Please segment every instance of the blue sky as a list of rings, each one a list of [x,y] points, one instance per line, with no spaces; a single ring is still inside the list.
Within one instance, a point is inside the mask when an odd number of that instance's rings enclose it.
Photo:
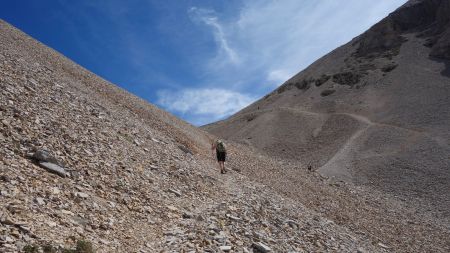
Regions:
[[[224,1],[214,0],[82,0],[77,1],[63,0],[17,0],[3,2],[0,11],[0,17],[49,46],[57,50],[84,67],[106,79],[195,125],[200,125],[222,119],[241,109],[274,89],[290,77],[333,49],[347,42],[364,31],[403,4],[406,0],[231,0]]]

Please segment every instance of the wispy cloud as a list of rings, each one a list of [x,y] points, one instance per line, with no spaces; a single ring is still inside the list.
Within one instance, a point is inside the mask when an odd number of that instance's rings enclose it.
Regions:
[[[325,54],[337,47],[347,42],[367,29],[407,0],[383,0],[379,1],[363,0],[334,1],[328,0],[302,0],[285,0],[281,1],[271,0],[244,0],[239,13],[236,19],[223,21],[218,19],[215,11],[193,7],[189,12],[210,26],[216,37],[217,42],[226,54],[219,54],[214,61],[206,61],[209,65],[205,66],[205,71],[209,71],[209,78],[214,81],[219,81],[231,88],[243,90],[255,87],[255,81],[261,89],[253,90],[257,92],[266,93],[268,88],[272,89]],[[236,68],[236,61],[227,61],[237,56],[239,60],[239,68]],[[220,68],[215,67],[219,63],[223,63]],[[232,49],[229,45],[233,45]]]
[[[231,48],[224,32],[223,25],[219,22],[218,18],[213,10],[195,7],[191,7],[188,12],[193,21],[199,21],[211,27],[215,38],[217,42],[222,53],[229,59],[230,63],[234,64],[238,64],[240,62],[239,57],[235,51]]]
[[[292,76],[292,73],[288,71],[285,69],[276,69],[269,72],[266,79],[271,82],[276,83],[281,83],[284,81],[285,81]]]
[[[79,1],[69,8],[65,1],[59,0],[63,10],[60,18],[72,33],[72,41],[78,42],[78,48],[72,52],[82,51],[89,59],[87,66],[96,66],[97,73],[115,82],[184,119],[198,124],[213,121],[227,116],[241,109],[255,99],[263,96],[325,54],[355,37],[407,0],[349,0],[345,1],[325,0],[254,0],[214,1],[161,1],[153,0],[131,1],[110,0],[106,1]]]
[[[179,91],[162,90],[157,93],[158,98],[157,103],[170,111],[180,113],[189,117],[193,123],[199,125],[211,122],[211,120],[218,120],[236,112],[254,101],[256,97],[228,90],[220,89],[213,89],[207,88],[205,89],[186,89]]]

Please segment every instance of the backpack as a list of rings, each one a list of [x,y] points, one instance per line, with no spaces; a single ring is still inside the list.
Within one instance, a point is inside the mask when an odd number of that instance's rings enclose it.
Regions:
[[[225,144],[220,140],[218,140],[216,144],[216,150],[219,152],[226,152]]]

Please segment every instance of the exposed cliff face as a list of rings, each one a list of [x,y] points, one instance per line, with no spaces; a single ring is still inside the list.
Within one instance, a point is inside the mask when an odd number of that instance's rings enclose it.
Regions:
[[[356,41],[359,45],[356,54],[359,57],[368,57],[372,54],[378,54],[393,50],[398,53],[398,49],[405,40],[401,35],[408,33],[417,33],[419,36],[427,38],[427,46],[432,47],[432,55],[436,57],[447,58],[449,53],[442,49],[442,43],[448,42],[445,36],[449,31],[450,17],[450,2],[446,0],[430,0],[428,1],[411,1],[406,4],[380,22],[375,25],[368,31],[362,35]]]

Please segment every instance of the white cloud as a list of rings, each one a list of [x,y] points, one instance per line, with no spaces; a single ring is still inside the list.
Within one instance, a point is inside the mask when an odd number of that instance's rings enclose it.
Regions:
[[[211,27],[215,38],[221,50],[228,58],[232,64],[239,64],[239,58],[235,51],[230,47],[228,42],[222,25],[215,14],[213,10],[199,8],[195,7],[189,8],[189,13],[192,19],[196,21],[200,21],[205,24]]]
[[[195,124],[202,124],[221,119],[234,113],[253,102],[255,98],[251,96],[237,92],[221,89],[207,89],[186,89],[179,91],[162,90],[157,92],[158,99],[157,103],[172,112],[182,114],[192,118],[192,122]]]
[[[189,17],[196,24],[208,28],[207,32],[213,34],[218,51],[210,58],[205,58],[195,67],[200,80],[197,84],[198,89],[182,89],[178,92],[162,91],[158,93],[158,104],[170,111],[198,125],[215,121],[236,112],[252,102],[256,97],[264,95],[327,53],[355,37],[386,16],[407,0],[350,0],[346,1],[324,0],[243,0],[243,5],[236,9],[240,13],[236,15],[225,17],[217,10],[198,7],[193,7],[188,10]],[[204,54],[211,57],[211,52]],[[203,50],[211,50],[206,46]],[[218,89],[210,87],[222,87]]]
[[[276,83],[281,83],[285,81],[291,77],[292,73],[289,72],[289,71],[282,69],[275,69],[277,70],[270,71],[266,79],[271,82]]]
[[[218,19],[216,13],[212,10],[192,8],[198,17],[202,17],[204,23],[209,25],[216,36],[217,42],[226,54],[218,54],[215,59],[206,60],[205,72],[209,74],[210,82],[219,81],[221,85],[225,85],[235,90],[245,90],[252,89],[256,92],[255,87],[259,87],[259,92],[266,93],[268,88],[279,85],[296,73],[305,68],[320,57],[365,31],[372,25],[403,4],[407,0],[382,0],[378,1],[366,0],[351,0],[345,1],[323,0],[285,0],[281,1],[273,0],[245,0],[240,9],[240,14],[233,20],[222,21]],[[237,61],[229,60],[238,56],[238,69],[236,65]]]

